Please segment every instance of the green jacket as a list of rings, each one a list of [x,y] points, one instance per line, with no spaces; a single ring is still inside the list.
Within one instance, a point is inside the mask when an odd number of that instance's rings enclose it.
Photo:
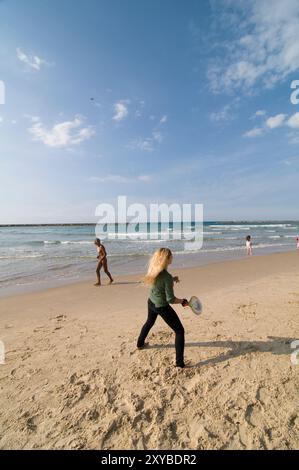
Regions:
[[[173,278],[168,272],[167,270],[163,270],[156,279],[155,283],[151,286],[149,297],[156,307],[162,307],[166,306],[170,303],[173,303],[175,299],[173,288],[174,283]]]

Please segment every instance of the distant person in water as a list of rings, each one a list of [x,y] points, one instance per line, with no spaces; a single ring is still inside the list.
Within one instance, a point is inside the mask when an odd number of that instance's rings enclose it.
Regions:
[[[108,270],[107,259],[107,255],[106,250],[104,246],[101,242],[99,238],[96,238],[94,242],[96,246],[98,253],[97,260],[98,258],[98,263],[96,271],[96,273],[98,281],[95,285],[96,286],[100,286],[101,284],[100,271],[103,266],[104,271],[109,278],[110,280],[109,284],[113,283],[113,278]]]
[[[247,255],[251,256],[253,254],[252,249],[252,242],[251,237],[249,234],[246,238],[246,243]]]
[[[296,242],[297,250],[299,250],[299,236],[296,237]]]
[[[143,349],[146,345],[145,340],[150,330],[154,325],[156,320],[159,315],[175,333],[176,367],[185,368],[184,357],[184,328],[177,314],[170,304],[180,304],[184,307],[189,305],[186,299],[175,298],[173,287],[174,282],[179,282],[178,277],[173,277],[167,270],[172,261],[172,252],[167,248],[161,248],[155,252],[150,261],[148,271],[144,282],[150,286],[150,290],[148,302],[148,317],[146,322],[142,328],[137,343],[137,349]]]

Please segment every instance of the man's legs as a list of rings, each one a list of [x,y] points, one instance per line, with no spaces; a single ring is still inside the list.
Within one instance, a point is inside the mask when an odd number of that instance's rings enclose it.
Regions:
[[[101,285],[100,271],[102,266],[102,262],[100,261],[99,261],[96,269],[96,273],[98,281],[96,285]]]
[[[108,272],[107,259],[104,259],[102,263],[103,263],[103,267],[104,271],[109,278],[111,283],[113,282],[113,279],[109,271]]]

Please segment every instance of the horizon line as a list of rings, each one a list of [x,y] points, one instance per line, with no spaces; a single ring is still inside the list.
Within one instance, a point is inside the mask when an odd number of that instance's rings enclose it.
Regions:
[[[265,222],[266,223],[273,223],[282,222],[286,223],[291,222],[291,223],[298,222],[299,224],[299,219],[233,219],[235,220],[229,219],[226,220],[222,219],[206,220],[202,221],[203,224],[229,223],[234,224],[240,223],[245,224],[254,222],[259,223]],[[37,226],[80,226],[85,225],[94,226],[98,224],[98,222],[51,222],[49,223],[10,223],[0,224],[0,227],[30,227]],[[135,225],[139,223],[143,224],[150,223],[163,223],[167,224],[190,223],[192,224],[201,223],[196,221],[180,221],[176,222],[174,221],[164,222],[158,221],[158,222],[147,221],[145,222],[136,222]],[[118,225],[129,224],[133,222],[128,221],[126,222],[109,222],[98,225],[104,225],[111,224]]]

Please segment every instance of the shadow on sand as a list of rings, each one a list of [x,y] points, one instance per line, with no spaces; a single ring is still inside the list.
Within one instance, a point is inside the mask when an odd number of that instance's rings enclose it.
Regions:
[[[128,281],[120,282],[116,281],[111,284],[111,286],[118,285],[134,285],[141,284],[141,281]]]
[[[193,367],[216,364],[254,352],[271,353],[275,355],[290,355],[292,352],[290,345],[296,338],[275,337],[268,336],[269,341],[233,341],[231,340],[189,343],[184,344],[186,348],[217,348],[217,347],[230,350],[210,359],[198,363],[192,366]],[[174,348],[174,344],[167,345],[148,345],[146,349],[155,349]]]

